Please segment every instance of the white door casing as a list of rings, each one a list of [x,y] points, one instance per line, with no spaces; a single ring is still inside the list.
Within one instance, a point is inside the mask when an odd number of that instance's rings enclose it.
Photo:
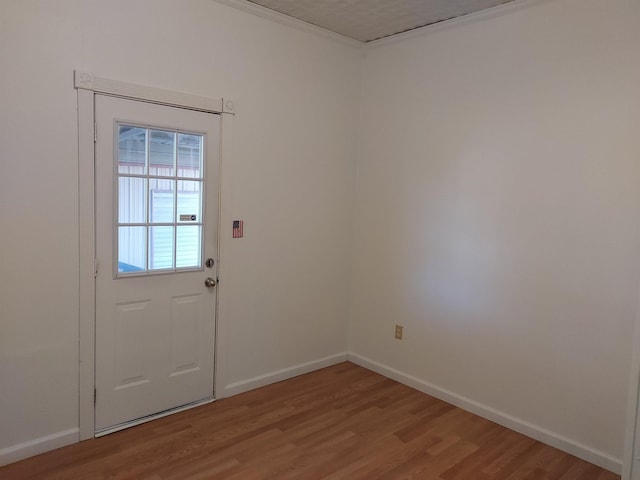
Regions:
[[[640,480],[640,299],[639,306],[635,324],[635,329],[633,337],[633,344],[631,368],[627,409],[627,420],[624,450],[622,480]]]
[[[233,120],[235,115],[234,101],[228,98],[201,96],[137,84],[99,76],[83,70],[74,70],[73,81],[77,93],[78,111],[78,156],[79,280],[79,441],[95,437],[95,321],[96,307],[95,260],[96,256],[95,233],[96,222],[95,201],[95,98],[98,93],[203,112],[220,114],[222,134],[220,149],[221,172],[232,159]],[[224,318],[224,307],[221,294],[225,283],[217,285],[217,325],[215,357],[215,382],[216,399],[226,395],[227,376],[226,357],[228,330]],[[220,181],[220,206],[231,205],[230,192],[222,186],[224,182]],[[220,225],[230,224],[232,212],[220,207]],[[219,253],[224,251],[228,246],[224,230],[219,238]],[[221,278],[223,264],[219,263],[218,271]]]
[[[135,420],[196,402],[213,398],[216,288],[204,286],[206,277],[216,279],[217,262],[218,186],[220,128],[220,115],[102,95],[95,95],[96,137],[96,257],[98,271],[96,277],[96,379],[95,432],[101,432]],[[173,175],[173,178],[150,178],[151,168],[141,177],[118,177],[119,137],[124,130],[146,131],[147,158],[153,148],[148,140],[154,133],[172,135],[176,152],[175,139],[202,135],[204,151],[204,181],[183,178],[175,166],[172,173],[156,172],[159,176]],[[190,254],[199,249],[198,258],[190,263],[191,268],[181,268],[172,252],[184,243],[184,232],[195,233],[193,222],[202,223],[204,238],[201,248],[190,246]],[[133,183],[135,188],[143,187],[137,194],[143,218],[136,218],[137,226],[122,226],[122,205],[118,206],[118,191],[121,204],[129,198],[123,192]],[[130,261],[143,268],[132,272],[121,271],[123,263],[124,235],[133,230],[142,234],[140,241],[134,243],[142,248],[144,258]],[[185,185],[204,191],[202,210],[193,206],[192,195],[180,192]],[[164,210],[173,210],[173,219],[161,218],[162,226],[154,225],[152,213],[162,202]],[[181,223],[180,198],[193,216],[192,222]],[[161,243],[169,248],[163,258],[158,250]],[[216,260],[212,268],[203,266],[207,258]],[[153,261],[155,250],[164,260]]]

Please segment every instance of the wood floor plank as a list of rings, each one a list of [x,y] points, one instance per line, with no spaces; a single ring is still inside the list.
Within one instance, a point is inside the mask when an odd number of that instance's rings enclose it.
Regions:
[[[176,414],[106,436],[66,447],[0,468],[0,480],[316,480],[357,480],[413,478],[431,480],[618,480],[619,476],[353,364],[346,362],[331,367]]]

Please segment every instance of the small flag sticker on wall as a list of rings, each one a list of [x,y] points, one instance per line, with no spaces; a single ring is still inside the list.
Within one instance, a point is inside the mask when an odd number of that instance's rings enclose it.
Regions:
[[[233,238],[242,238],[243,236],[243,220],[234,220],[233,223]]]

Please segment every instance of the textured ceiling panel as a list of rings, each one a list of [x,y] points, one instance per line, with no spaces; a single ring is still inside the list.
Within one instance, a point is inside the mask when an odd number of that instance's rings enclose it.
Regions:
[[[514,0],[250,0],[251,2],[329,30],[365,42],[399,33],[513,1]]]

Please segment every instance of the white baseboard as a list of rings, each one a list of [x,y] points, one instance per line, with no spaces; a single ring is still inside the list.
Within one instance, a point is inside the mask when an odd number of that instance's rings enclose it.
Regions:
[[[73,428],[67,430],[61,431],[12,446],[6,448],[0,449],[0,466],[6,465],[26,458],[71,444],[79,441],[79,428]]]
[[[530,423],[464,397],[439,387],[350,351],[347,355],[349,361],[406,385],[484,418],[577,457],[620,475],[622,468],[622,461],[607,454]]]
[[[622,468],[622,461],[609,455],[545,429],[439,387],[355,353],[346,352],[298,365],[227,385],[221,398],[231,396],[306,373],[343,362],[347,360],[423,392],[427,394],[556,448],[620,475]],[[0,466],[71,444],[79,441],[79,428],[73,428],[45,436],[0,450]]]
[[[270,384],[323,368],[347,361],[347,352],[342,353],[323,358],[306,363],[297,365],[242,381],[232,383],[224,387],[224,392],[219,398],[228,397],[264,386]]]
[[[231,396],[306,373],[343,362],[347,360],[347,352],[338,354],[297,365],[246,380],[230,384],[225,387],[223,394],[217,398],[222,398]],[[79,442],[79,428],[73,428],[38,438],[9,447],[0,449],[0,466],[11,463],[74,443]]]

